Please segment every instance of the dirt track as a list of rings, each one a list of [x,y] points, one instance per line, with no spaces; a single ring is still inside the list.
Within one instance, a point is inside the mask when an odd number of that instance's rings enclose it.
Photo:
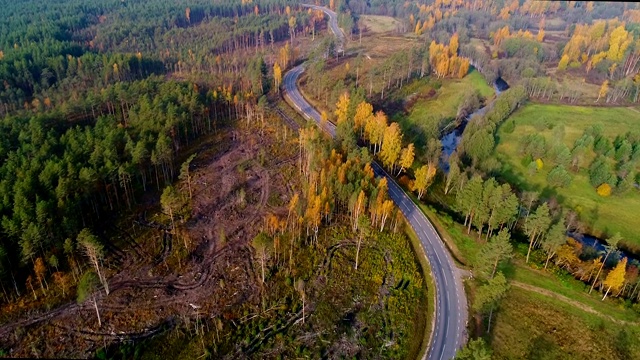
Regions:
[[[513,280],[509,283],[514,286],[528,291],[535,292],[542,295],[553,298],[557,299],[582,310],[589,313],[597,315],[601,317],[606,318],[612,321],[622,325],[635,325],[636,323],[616,319],[608,315],[603,314],[599,312],[591,307],[583,303],[569,298],[565,296],[549,290],[531,285],[523,283],[518,281]]]

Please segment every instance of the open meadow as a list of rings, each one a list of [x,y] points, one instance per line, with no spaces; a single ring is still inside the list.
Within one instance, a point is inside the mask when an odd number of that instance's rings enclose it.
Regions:
[[[389,16],[371,15],[362,15],[361,18],[363,28],[367,31],[374,33],[380,33],[389,32],[395,30],[397,25],[399,24],[399,20]]]
[[[522,138],[531,134],[542,134],[549,144],[554,134],[560,132],[559,128],[564,128],[563,142],[570,149],[587,128],[597,124],[603,124],[603,136],[612,140],[618,135],[623,135],[630,131],[640,131],[640,112],[634,108],[617,107],[613,108],[557,105],[527,104],[512,115],[498,131],[498,145],[496,149],[497,156],[503,165],[500,175],[506,180],[522,189],[540,191],[543,197],[554,197],[562,204],[578,212],[583,222],[590,228],[590,232],[596,236],[609,236],[619,231],[629,245],[640,246],[640,238],[635,221],[640,210],[640,191],[633,189],[623,195],[614,194],[609,197],[603,197],[597,194],[596,190],[589,182],[588,167],[595,155],[591,150],[586,154],[583,167],[576,173],[571,172],[572,180],[568,187],[554,188],[548,185],[547,175],[554,166],[551,160],[543,158],[544,167],[533,174],[527,170],[527,165],[519,151]]]
[[[514,359],[518,358],[539,359],[631,359],[640,357],[640,349],[637,340],[640,335],[640,327],[636,324],[621,323],[595,316],[564,302],[537,293],[512,286],[504,299],[496,316],[490,339],[495,359]]]

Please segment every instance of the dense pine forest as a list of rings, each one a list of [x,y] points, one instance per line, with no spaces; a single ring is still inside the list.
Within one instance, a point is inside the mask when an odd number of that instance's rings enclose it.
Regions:
[[[102,89],[117,82],[142,79],[152,74],[166,74],[201,71],[210,74],[205,78],[230,81],[240,83],[239,69],[244,69],[251,58],[239,56],[239,51],[246,51],[254,55],[277,42],[290,37],[291,33],[308,26],[308,13],[297,11],[293,26],[289,26],[292,2],[263,2],[259,5],[226,1],[216,4],[204,2],[191,3],[137,2],[114,1],[101,3],[63,2],[54,6],[29,1],[10,5],[0,27],[2,42],[0,46],[0,73],[4,86],[0,94],[2,115],[23,108],[37,109],[66,104],[70,99],[85,98],[84,93],[91,89]],[[41,17],[33,17],[32,13],[39,13]],[[246,85],[240,89],[247,91]]]
[[[200,136],[214,131],[218,123],[245,113],[245,105],[255,106],[259,97],[269,88],[264,52],[306,24],[308,13],[296,12],[299,26],[289,27],[292,2],[270,1],[257,4],[233,1],[168,3],[161,1],[114,1],[102,2],[66,1],[55,4],[26,1],[5,6],[6,15],[0,21],[0,78],[4,84],[0,93],[0,112],[2,116],[2,210],[2,280],[5,298],[13,287],[18,294],[26,278],[21,267],[30,268],[39,259],[56,268],[63,258],[65,240],[74,239],[80,229],[97,227],[116,212],[132,208],[145,190],[162,188],[176,179],[181,149]]]

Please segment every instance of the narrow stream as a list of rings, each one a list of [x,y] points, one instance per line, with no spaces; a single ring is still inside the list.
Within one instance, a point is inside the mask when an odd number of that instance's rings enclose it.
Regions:
[[[440,139],[443,147],[442,155],[440,161],[440,168],[447,174],[449,169],[448,159],[457,148],[461,140],[464,131],[469,121],[476,115],[484,115],[491,105],[490,102],[483,107],[477,110],[468,116],[453,130],[443,135]],[[606,251],[606,242],[593,236],[587,234],[573,233],[568,233],[569,236],[583,245],[583,248],[591,248],[594,250],[586,250],[598,253],[602,253]],[[634,261],[640,263],[640,258],[631,254],[626,253],[622,251],[617,251],[615,255],[610,255],[611,260],[607,260],[607,264],[615,258],[616,262],[625,257],[628,258],[628,262]],[[509,85],[500,77],[494,82],[494,88],[497,98],[504,91],[508,89]]]
[[[441,141],[443,148],[440,164],[441,169],[446,173],[447,173],[449,169],[448,160],[451,155],[457,148],[462,137],[462,135],[467,124],[475,115],[484,115],[492,103],[488,103],[484,107],[480,108],[468,116],[454,129],[441,137]],[[509,88],[509,86],[502,78],[498,78],[494,83],[494,88],[496,95],[496,97]]]
[[[595,254],[600,253],[606,253],[606,242],[603,240],[590,235],[577,233],[568,233],[567,235],[582,244],[584,253],[586,248],[590,248],[593,250],[586,250],[589,251],[593,251]],[[607,265],[613,265],[624,258],[627,258],[628,263],[635,262],[640,264],[640,259],[636,256],[632,254],[627,253],[619,249],[616,253],[612,253],[607,260]]]

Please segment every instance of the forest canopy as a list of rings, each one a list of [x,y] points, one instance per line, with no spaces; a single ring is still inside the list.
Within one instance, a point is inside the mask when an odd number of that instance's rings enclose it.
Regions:
[[[177,179],[181,149],[200,136],[213,132],[222,120],[255,115],[258,99],[271,88],[264,53],[277,51],[273,44],[292,39],[296,32],[308,25],[309,13],[298,10],[298,4],[291,1],[197,1],[92,1],[65,0],[60,2],[23,1],[4,5],[5,16],[0,17],[0,114],[0,160],[0,212],[2,235],[0,246],[0,282],[23,283],[20,268],[30,269],[38,259],[63,258],[65,243],[75,250],[74,240],[81,229],[98,227],[120,210],[132,208],[141,194],[151,189],[158,190]]]

